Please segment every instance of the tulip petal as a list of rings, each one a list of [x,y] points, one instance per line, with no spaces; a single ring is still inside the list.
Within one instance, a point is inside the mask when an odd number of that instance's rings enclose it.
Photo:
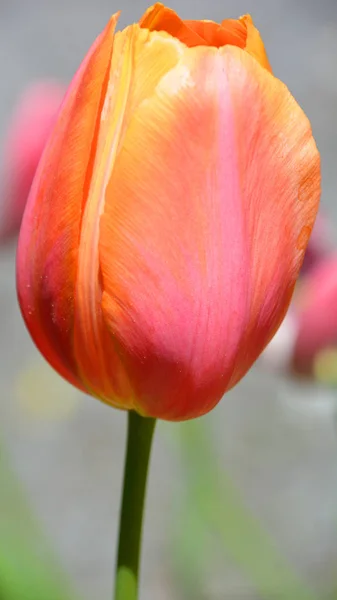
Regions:
[[[241,78],[241,86],[233,86],[232,93],[234,110],[237,122],[237,137],[242,195],[245,200],[248,228],[247,233],[250,244],[252,291],[250,325],[246,332],[238,358],[240,369],[232,378],[231,385],[240,379],[250,366],[250,356],[254,353],[256,358],[271,338],[282,320],[291,298],[317,212],[320,194],[320,159],[311,131],[310,123],[284,84],[262,69],[246,55],[240,55],[241,63],[251,63],[245,78]],[[233,47],[232,54],[238,58],[238,52]],[[245,106],[241,101],[245,89]],[[246,106],[253,107],[252,113],[246,110]],[[259,83],[259,89],[254,88],[254,81]]]
[[[190,47],[205,44],[205,39],[192,29],[178,16],[176,12],[160,3],[157,3],[147,10],[139,22],[140,27],[152,31],[165,31]]]
[[[103,315],[111,334],[118,343],[118,351],[133,380],[137,408],[146,414],[174,420],[199,416],[212,408],[226,391],[243,376],[276,331],[287,309],[316,213],[319,196],[319,159],[308,121],[284,85],[259,65],[257,61],[240,49],[228,46],[218,50],[206,47],[186,48],[178,65],[162,78],[152,96],[140,103],[130,115],[105,193],[104,210],[101,215],[99,244]]]
[[[95,146],[97,120],[100,113],[105,81],[111,58],[115,25],[117,20],[116,15],[97,39],[78,71],[64,101],[59,119],[40,162],[27,205],[19,241],[17,261],[17,287],[24,318],[35,342],[45,357],[57,371],[72,383],[82,389],[81,375],[77,375],[76,359],[70,339],[74,324],[74,294],[77,266],[77,258],[83,207],[85,203],[92,162],[92,151]]]
[[[271,72],[272,71],[267,55],[263,41],[258,30],[254,25],[253,21],[250,15],[247,14],[239,18],[240,23],[245,26],[246,30],[246,39],[245,50],[252,56],[264,67]],[[223,25],[226,21],[221,24]]]
[[[116,34],[109,72],[109,80],[102,109],[91,178],[82,220],[78,257],[74,338],[74,347],[78,367],[89,389],[106,401],[118,406],[121,401],[124,408],[133,408],[134,397],[123,367],[119,365],[118,342],[106,329],[101,312],[102,289],[99,256],[100,217],[104,210],[105,198],[105,191],[113,166],[122,147],[125,134],[130,119],[136,107],[152,95],[158,83],[164,74],[176,65],[183,50],[181,43],[165,34],[149,32],[133,25]]]
[[[193,20],[185,20],[184,22],[187,26],[201,37],[204,41],[203,45],[218,47],[228,44],[234,45],[241,48],[244,48],[246,43],[246,27],[241,24],[239,20],[231,19],[226,19],[220,25],[212,21],[203,20],[199,21]],[[192,46],[188,44],[190,48]]]
[[[228,19],[223,21],[221,25],[209,20],[184,20],[180,18],[176,12],[160,3],[157,3],[147,10],[139,22],[140,26],[151,31],[165,31],[185,44],[189,47],[204,45],[208,45],[218,47],[228,44],[232,44],[242,48],[245,47],[247,32],[245,24],[241,24],[240,20]]]

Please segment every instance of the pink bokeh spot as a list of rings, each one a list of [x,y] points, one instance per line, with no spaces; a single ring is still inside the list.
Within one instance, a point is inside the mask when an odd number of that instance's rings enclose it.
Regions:
[[[26,203],[35,173],[42,153],[54,124],[65,93],[65,86],[59,83],[45,80],[31,84],[22,94],[14,111],[9,124],[7,135],[4,142],[3,154],[4,158],[3,162],[0,209],[0,241],[10,238],[18,233]]]

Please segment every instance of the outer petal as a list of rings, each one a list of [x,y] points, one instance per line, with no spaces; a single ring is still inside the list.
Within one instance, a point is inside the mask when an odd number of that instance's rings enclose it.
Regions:
[[[232,96],[237,129],[238,157],[242,195],[246,215],[247,235],[250,242],[250,257],[251,297],[249,326],[242,341],[242,346],[237,358],[237,371],[231,379],[232,385],[243,375],[268,342],[284,317],[303,261],[305,251],[317,212],[320,194],[320,159],[312,134],[309,122],[283,83],[271,76],[247,55],[232,48],[232,72],[238,59],[247,74],[233,74]],[[246,110],[247,105],[253,107],[252,112]]]
[[[133,374],[128,378],[125,367],[120,361],[119,338],[107,329],[103,319],[101,307],[105,284],[99,259],[99,240],[102,218],[106,203],[105,192],[111,172],[124,146],[124,141],[132,116],[140,103],[146,104],[148,97],[151,97],[158,83],[166,72],[176,65],[183,50],[182,44],[164,33],[151,33],[136,26],[132,26],[115,35],[114,49],[108,75],[108,84],[104,96],[96,142],[96,148],[81,226],[79,244],[75,301],[74,348],[78,369],[89,390],[106,401],[125,408],[134,408],[135,398],[129,382],[133,380]],[[147,156],[143,154],[143,160],[147,162]]]
[[[23,220],[17,255],[17,283],[20,305],[28,328],[39,349],[55,369],[71,382],[82,389],[82,385],[72,345],[72,333],[74,326],[74,301],[79,242],[83,207],[85,203],[90,179],[97,126],[106,87],[106,77],[110,65],[116,17],[114,17],[96,41],[77,73],[65,99],[59,118],[39,165]]]
[[[162,78],[151,96],[137,106],[130,115],[105,193],[105,204],[101,219],[99,244],[103,315],[111,334],[118,343],[118,351],[132,378],[137,407],[143,413],[170,419],[191,418],[207,412],[218,402],[223,394],[243,376],[276,331],[288,306],[318,206],[320,182],[319,159],[308,121],[284,85],[272,76],[245,52],[234,47],[214,48],[186,48],[178,65]]]

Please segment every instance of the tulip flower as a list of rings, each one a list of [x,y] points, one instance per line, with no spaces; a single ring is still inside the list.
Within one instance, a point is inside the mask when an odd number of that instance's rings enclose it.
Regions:
[[[285,374],[314,376],[316,358],[322,358],[323,362],[319,361],[324,371],[324,361],[327,357],[326,352],[330,353],[332,342],[336,341],[337,348],[337,327],[333,327],[334,319],[334,298],[337,302],[337,261],[334,255],[331,233],[327,218],[319,214],[315,223],[304,258],[296,291],[290,308],[278,331],[262,354],[262,361],[268,367]]]
[[[334,355],[335,378],[336,378],[337,320],[337,255],[334,253],[318,263],[314,269],[302,280],[297,295],[296,293],[295,313],[297,321],[297,332],[294,345],[292,364],[295,372],[314,376],[318,358],[322,356]]]
[[[332,233],[330,229],[330,225],[326,217],[319,214],[316,220],[307,248],[301,270],[301,276],[307,274],[321,262],[327,258],[333,251]]]
[[[135,410],[143,415],[178,421],[207,413],[245,374],[277,330],[287,310],[317,211],[320,191],[319,155],[311,132],[310,123],[284,84],[272,74],[261,38],[249,16],[216,24],[210,21],[183,21],[171,10],[157,3],[137,23],[115,34],[117,15],[113,16],[88,53],[71,84],[35,177],[22,225],[17,257],[17,285],[21,309],[32,338],[49,363],[73,385],[116,407]]]
[[[314,264],[301,278],[295,293],[291,308],[278,331],[262,355],[263,362],[277,371],[297,376],[303,376],[319,380],[323,383],[335,386],[337,381],[337,316],[336,312],[337,298],[337,256],[334,252],[318,260],[315,256]]]
[[[147,468],[155,417],[177,421],[200,416],[213,408],[222,396],[244,376],[279,327],[288,307],[317,212],[320,192],[319,157],[307,118],[282,82],[272,74],[261,37],[249,16],[221,22],[181,20],[175,12],[157,3],[136,23],[115,34],[116,14],[95,42],[74,77],[38,167],[23,220],[17,254],[17,287],[22,313],[33,340],[50,364],[72,384],[113,406],[130,410],[116,578],[116,600],[137,600],[140,537]]]
[[[31,185],[43,150],[56,119],[58,111],[65,92],[61,84],[51,81],[40,81],[30,85],[22,94],[11,118],[4,146],[3,185],[0,212],[0,240],[5,240],[18,232]]]

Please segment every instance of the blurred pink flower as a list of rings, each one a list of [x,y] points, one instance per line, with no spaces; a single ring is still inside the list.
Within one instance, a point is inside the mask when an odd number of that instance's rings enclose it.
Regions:
[[[312,374],[315,360],[320,352],[329,348],[337,348],[337,253],[334,253],[318,262],[315,266],[301,281],[294,299],[294,313],[297,323],[297,330],[293,353],[293,366],[295,371],[305,374]]]
[[[57,82],[45,80],[31,84],[22,94],[14,111],[9,124],[7,135],[5,139],[3,151],[4,161],[2,175],[2,190],[0,202],[0,242],[18,232],[26,202],[37,166],[50,132],[53,126],[66,89],[63,85]]]
[[[317,217],[315,223],[309,242],[304,258],[301,272],[302,276],[306,274],[323,259],[327,257],[333,250],[332,233],[330,224],[325,216],[320,213]]]
[[[280,372],[306,375],[306,376],[317,378],[317,364],[319,360],[320,370],[329,370],[329,377],[332,373],[330,369],[334,369],[337,382],[337,253],[334,247],[331,227],[326,217],[319,215],[316,221],[307,249],[301,271],[301,276],[297,284],[290,308],[280,328],[264,352],[262,359],[266,366]],[[335,366],[331,363],[334,359]]]

